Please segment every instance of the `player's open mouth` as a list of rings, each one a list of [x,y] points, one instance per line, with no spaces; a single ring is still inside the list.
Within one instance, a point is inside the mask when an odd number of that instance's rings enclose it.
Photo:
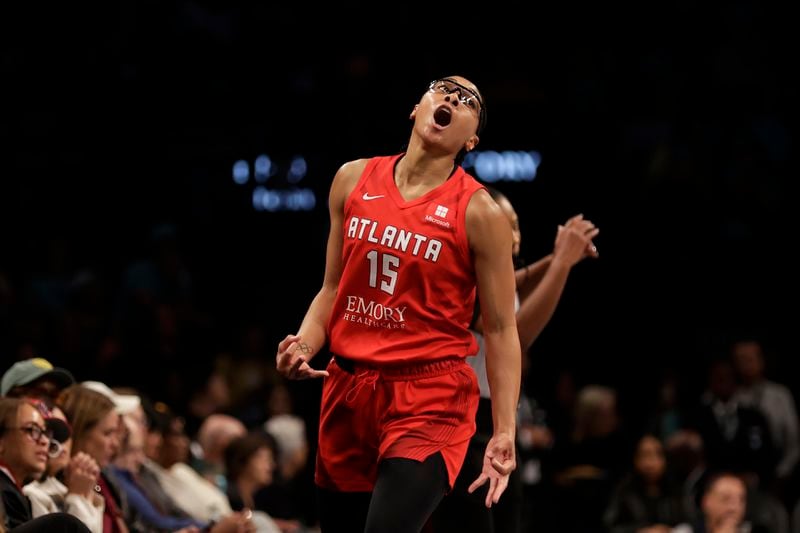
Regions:
[[[451,121],[452,116],[452,112],[449,106],[444,105],[437,108],[434,113],[433,118],[437,125],[441,127],[445,127],[449,125]]]

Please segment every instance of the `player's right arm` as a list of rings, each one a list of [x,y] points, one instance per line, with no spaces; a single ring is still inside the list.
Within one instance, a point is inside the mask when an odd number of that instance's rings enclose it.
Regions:
[[[308,363],[319,351],[327,341],[326,328],[333,306],[342,272],[343,222],[345,201],[356,185],[368,160],[363,159],[346,163],[337,172],[333,180],[329,195],[330,230],[327,244],[325,273],[322,286],[310,305],[296,335],[289,335],[279,343],[276,359],[279,372],[286,377],[292,379],[303,379],[327,376],[327,372],[312,369]]]

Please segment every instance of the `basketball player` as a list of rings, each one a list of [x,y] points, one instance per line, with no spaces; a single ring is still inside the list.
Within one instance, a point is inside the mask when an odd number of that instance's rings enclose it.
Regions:
[[[277,368],[289,379],[324,377],[315,481],[318,487],[322,531],[418,532],[456,478],[475,428],[478,388],[475,373],[464,360],[478,350],[469,328],[477,289],[482,308],[488,379],[492,394],[494,432],[486,447],[477,486],[489,482],[487,505],[498,501],[515,466],[515,415],[520,386],[521,360],[514,305],[515,289],[511,231],[505,215],[486,190],[459,166],[460,157],[477,146],[487,112],[480,91],[467,79],[457,76],[432,81],[410,114],[413,125],[406,153],[353,161],[343,164],[334,178],[328,198],[331,222],[323,286],[312,302],[296,335],[289,335],[278,345]],[[333,356],[326,370],[315,370],[308,364],[327,342]]]

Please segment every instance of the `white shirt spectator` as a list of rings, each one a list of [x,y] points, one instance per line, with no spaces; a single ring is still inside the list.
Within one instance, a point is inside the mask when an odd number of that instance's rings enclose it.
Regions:
[[[104,501],[99,495],[94,494],[91,501],[82,496],[68,492],[68,488],[56,478],[49,477],[43,482],[33,482],[23,487],[23,492],[30,500],[34,518],[52,513],[65,512],[81,520],[92,533],[103,533],[103,523]],[[63,507],[58,504],[63,501]]]
[[[780,449],[781,457],[776,469],[777,475],[781,478],[786,478],[793,472],[800,458],[800,432],[798,428],[798,418],[794,399],[788,388],[780,384],[767,380],[762,380],[751,386],[741,386],[735,395],[742,404],[757,408],[767,419],[774,444]]]
[[[156,476],[164,491],[183,511],[196,520],[205,522],[219,519],[232,513],[228,497],[214,485],[185,463],[176,463],[169,469],[165,469],[153,461],[147,460],[147,466]]]

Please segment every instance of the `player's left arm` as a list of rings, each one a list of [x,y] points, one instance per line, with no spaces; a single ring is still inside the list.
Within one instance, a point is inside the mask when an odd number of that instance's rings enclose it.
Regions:
[[[516,428],[516,415],[521,379],[521,354],[515,314],[515,278],[512,257],[512,237],[507,218],[485,190],[481,190],[474,194],[467,208],[466,217],[467,234],[474,259],[486,349],[487,375],[491,391],[494,432],[485,454],[483,472],[472,486],[476,487],[489,479],[490,488],[486,503],[496,502],[507,485],[508,475],[516,466],[514,443]]]

